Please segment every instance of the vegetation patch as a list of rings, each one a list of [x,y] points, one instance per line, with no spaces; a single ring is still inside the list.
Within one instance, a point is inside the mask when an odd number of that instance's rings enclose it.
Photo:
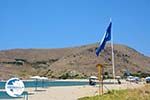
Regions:
[[[85,78],[85,74],[84,76],[83,74],[76,71],[68,71],[64,73],[59,76],[59,79],[81,79]]]

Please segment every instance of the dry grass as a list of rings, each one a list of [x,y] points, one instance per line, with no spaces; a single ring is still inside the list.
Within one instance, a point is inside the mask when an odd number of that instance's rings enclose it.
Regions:
[[[102,96],[98,96],[88,97],[81,98],[78,100],[150,100],[150,85],[144,85],[146,86],[134,89],[119,90],[114,90],[110,91]]]

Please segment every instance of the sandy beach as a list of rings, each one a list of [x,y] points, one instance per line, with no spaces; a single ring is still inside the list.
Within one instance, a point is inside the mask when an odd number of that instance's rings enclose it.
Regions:
[[[91,86],[88,85],[84,86],[62,86],[56,87],[42,88],[38,88],[38,91],[34,91],[34,88],[28,88],[25,90],[29,92],[28,100],[77,100],[79,98],[87,96],[93,96],[98,94],[99,93],[98,89],[99,91],[99,87],[98,85],[96,86]],[[122,89],[133,88],[137,88],[143,86],[143,83],[139,83],[139,84],[127,82],[123,82],[121,85],[117,84],[105,84],[104,86],[104,90],[105,92],[109,90],[116,89]]]
[[[62,87],[52,87],[44,89],[41,88],[41,90],[39,87],[38,91],[33,91],[33,89],[29,89],[27,90],[31,92],[28,92],[32,94],[30,95],[29,96],[29,100],[76,100],[80,97],[89,96],[96,95],[97,93],[97,87],[85,86],[62,86],[64,87],[60,86]]]

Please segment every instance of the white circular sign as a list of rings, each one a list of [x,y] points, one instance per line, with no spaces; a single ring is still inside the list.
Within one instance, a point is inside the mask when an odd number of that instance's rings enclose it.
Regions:
[[[24,83],[18,78],[12,78],[8,80],[5,85],[5,89],[8,95],[12,97],[17,97],[21,96],[21,95],[24,91]]]

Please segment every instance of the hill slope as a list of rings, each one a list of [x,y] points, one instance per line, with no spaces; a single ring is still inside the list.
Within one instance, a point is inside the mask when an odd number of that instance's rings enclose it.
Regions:
[[[95,50],[98,45],[96,44],[90,44],[92,45],[87,45],[79,47],[70,48],[56,49],[20,49],[6,50],[0,51],[0,76],[2,79],[6,79],[13,76],[17,76],[25,78],[31,77],[29,76],[34,75],[46,76],[54,78],[62,77],[69,74],[70,76],[83,77],[93,75],[97,75],[97,70],[95,66],[99,63],[104,64],[104,63],[111,64],[111,49],[109,43],[106,47],[105,50],[101,53],[99,57],[96,57],[95,52]],[[133,49],[123,45],[114,45],[115,62],[115,66],[116,74],[119,75],[123,75],[123,74],[127,69],[132,72],[139,72],[150,73],[150,57],[147,57]],[[111,65],[109,66],[105,66],[105,72],[106,72],[111,75],[112,73],[112,69]]]

